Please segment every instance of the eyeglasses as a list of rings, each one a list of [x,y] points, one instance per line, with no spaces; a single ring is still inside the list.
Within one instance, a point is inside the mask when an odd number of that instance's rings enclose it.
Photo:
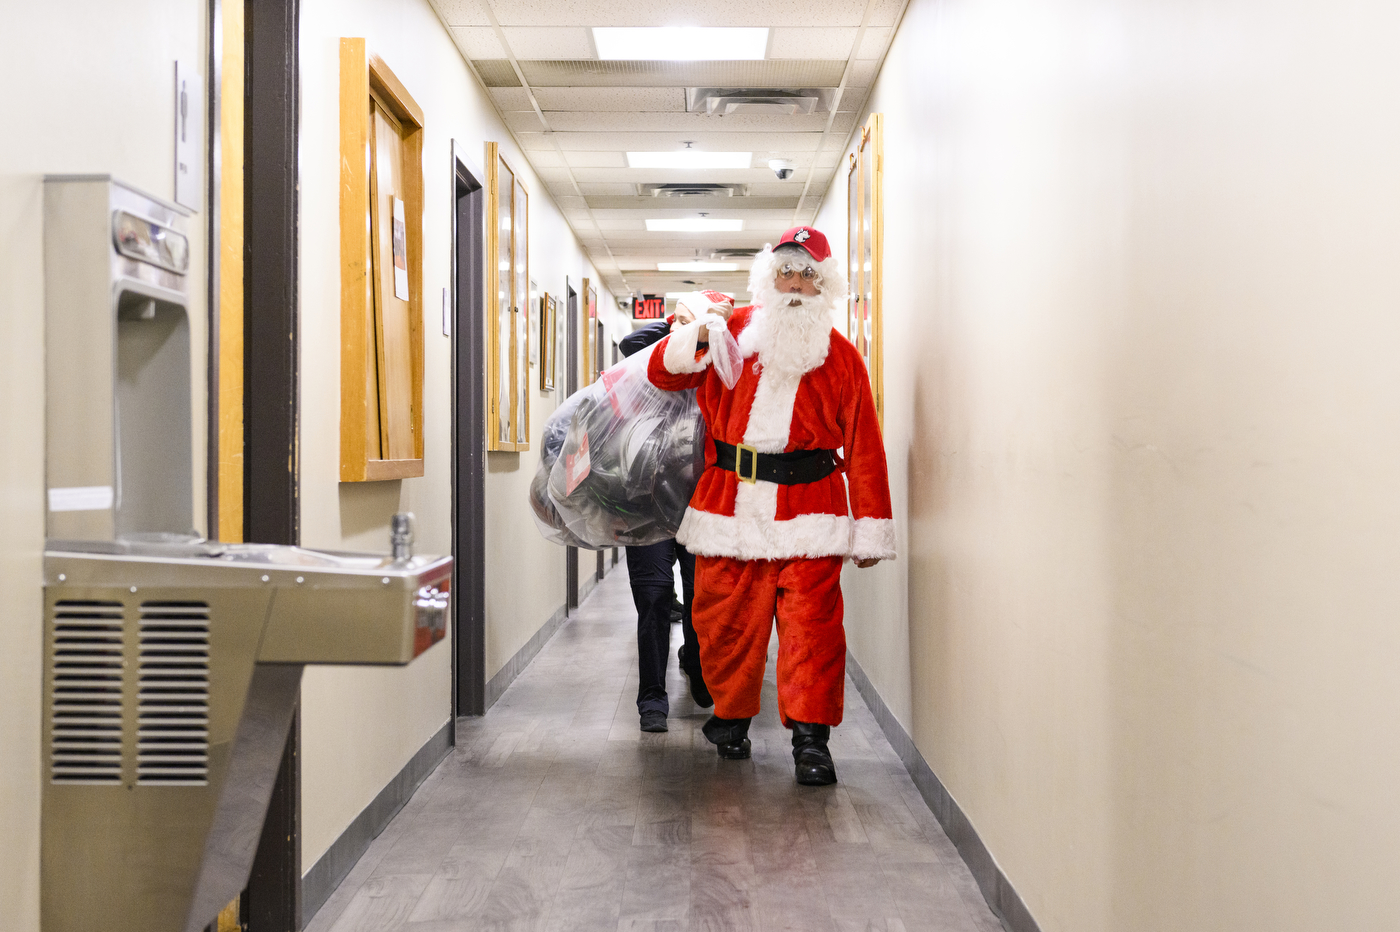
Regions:
[[[815,281],[818,277],[818,271],[809,265],[800,269],[790,263],[784,263],[777,271],[778,278],[789,279],[795,275],[799,274],[804,281]]]

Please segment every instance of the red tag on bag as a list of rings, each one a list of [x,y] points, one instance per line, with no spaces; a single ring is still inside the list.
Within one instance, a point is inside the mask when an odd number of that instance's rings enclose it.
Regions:
[[[586,433],[576,453],[565,455],[566,481],[566,495],[570,495],[590,472],[590,460],[588,438]]]

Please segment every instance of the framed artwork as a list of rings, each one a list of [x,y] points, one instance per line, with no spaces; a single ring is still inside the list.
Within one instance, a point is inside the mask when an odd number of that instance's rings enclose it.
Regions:
[[[528,192],[496,142],[486,142],[486,192],[487,267],[495,272],[487,275],[486,314],[488,322],[488,412],[487,451],[523,451],[529,449],[530,411],[529,396],[530,326],[530,286],[528,252]]]
[[[860,353],[869,373],[878,418],[883,429],[883,352],[882,313],[883,165],[882,114],[876,113],[870,115],[860,132],[858,144],[849,157],[848,180],[848,228],[847,251],[850,292],[848,299],[847,335]]]
[[[580,387],[584,387],[594,382],[602,370],[601,359],[602,350],[600,342],[601,322],[598,317],[597,292],[588,279],[584,278],[581,285],[584,306],[580,309],[582,338],[580,347],[581,357],[578,361],[581,377]]]
[[[540,387],[543,391],[550,392],[556,388],[558,313],[557,300],[546,292],[540,299],[540,342],[541,346]]]
[[[341,392],[340,481],[352,482],[396,479],[423,475],[423,390],[424,356],[422,265],[423,178],[422,171],[424,112],[384,61],[367,51],[364,38],[340,39],[340,126]]]

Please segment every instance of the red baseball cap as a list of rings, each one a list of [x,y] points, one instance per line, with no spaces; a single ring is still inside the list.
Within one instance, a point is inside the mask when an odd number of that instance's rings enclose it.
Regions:
[[[823,262],[832,255],[827,239],[824,234],[814,228],[807,226],[799,226],[791,229],[783,234],[778,246],[791,243],[800,246],[808,252],[816,262]]]

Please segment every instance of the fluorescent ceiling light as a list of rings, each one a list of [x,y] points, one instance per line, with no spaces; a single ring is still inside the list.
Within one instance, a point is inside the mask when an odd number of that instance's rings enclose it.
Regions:
[[[594,44],[600,60],[698,61],[764,60],[769,30],[765,27],[679,27],[593,27]]]
[[[693,169],[747,169],[751,167],[752,152],[710,152],[685,149],[687,150],[652,152],[627,152],[628,166],[634,168]]]
[[[657,232],[740,232],[743,227],[742,219],[681,218],[683,219],[646,219],[645,223],[648,231]]]
[[[691,271],[714,272],[725,272],[736,271],[738,267],[737,263],[733,263],[698,261],[690,261],[686,262],[657,262],[657,271]]]

